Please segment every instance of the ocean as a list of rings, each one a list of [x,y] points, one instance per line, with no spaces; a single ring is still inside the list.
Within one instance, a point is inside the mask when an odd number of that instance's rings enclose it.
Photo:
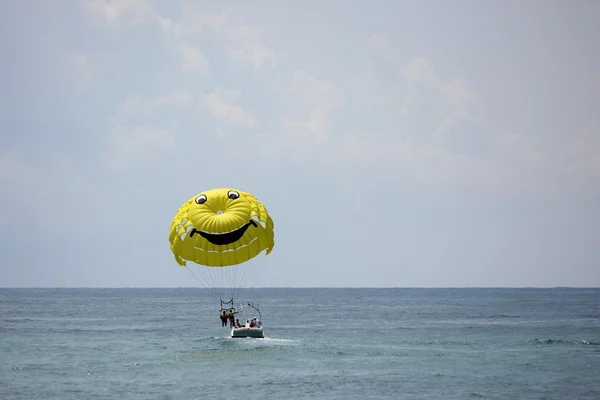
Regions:
[[[0,399],[332,399],[600,399],[600,289],[361,289],[302,289],[280,288],[240,289],[238,299],[257,302],[261,309],[265,339],[233,339],[219,321],[219,302],[203,289],[183,288],[179,289],[0,289]]]

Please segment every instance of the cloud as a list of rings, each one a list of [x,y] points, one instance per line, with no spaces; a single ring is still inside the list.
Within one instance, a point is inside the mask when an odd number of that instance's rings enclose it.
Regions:
[[[184,63],[184,68],[192,70],[191,66],[196,66],[202,58],[199,48],[192,45],[198,38],[199,33],[212,33],[218,36],[226,53],[231,59],[251,65],[257,71],[264,71],[275,59],[275,51],[264,43],[264,33],[261,29],[244,23],[239,15],[231,8],[219,13],[211,13],[205,12],[194,6],[187,4],[182,7],[182,17],[178,20],[173,20],[163,16],[159,16],[159,22],[162,29],[176,40],[178,49],[184,56],[198,61]]]
[[[220,32],[224,33],[226,38],[228,52],[233,59],[247,63],[253,66],[256,71],[262,71],[275,60],[275,51],[263,43],[264,32],[261,29],[232,21],[228,21],[225,29],[221,29]]]
[[[368,45],[386,63],[397,69],[399,81],[385,87],[378,78],[373,78],[370,90],[379,92],[381,97],[387,99],[387,104],[396,101],[398,111],[396,120],[388,125],[385,134],[374,137],[366,135],[359,140],[347,141],[341,146],[341,154],[351,154],[364,153],[358,160],[384,165],[393,165],[397,168],[426,171],[433,184],[440,184],[449,179],[455,182],[476,179],[480,171],[490,171],[490,165],[497,162],[497,150],[492,149],[494,143],[491,132],[472,110],[476,99],[476,93],[460,78],[444,79],[428,59],[422,56],[415,56],[405,60],[384,35],[376,34],[368,37]],[[358,148],[357,143],[369,143],[368,147],[374,155],[368,156]],[[377,98],[376,94],[369,93],[369,98]],[[390,87],[396,88],[396,93],[390,93]]]
[[[139,163],[144,164],[156,160],[165,155],[173,152],[177,146],[175,136],[177,121],[170,115],[175,111],[179,111],[186,108],[192,102],[192,96],[186,91],[179,89],[160,96],[152,97],[137,95],[129,95],[116,111],[116,115],[111,122],[112,133],[109,138],[109,151],[107,164],[112,167],[122,167],[131,166]]]
[[[104,24],[110,27],[128,26],[132,26],[148,20],[156,16],[154,11],[148,0],[87,0],[86,4],[87,9],[94,18]]]
[[[171,153],[176,147],[176,143],[173,131],[150,125],[142,126],[137,126],[129,128],[118,123],[117,122],[114,131],[110,138],[110,148],[111,150],[108,161],[108,165],[112,167],[121,167],[130,165],[133,163],[147,163],[152,161],[165,154]]]
[[[386,65],[394,67],[398,73],[396,79],[383,73],[377,74],[383,68],[377,67],[352,87],[352,98],[346,101],[357,115],[345,117],[357,122],[330,144],[325,155],[337,169],[376,174],[381,179],[401,180],[405,188],[463,191],[464,195],[500,196],[530,193],[543,194],[556,197],[559,193],[574,193],[577,181],[580,189],[588,182],[600,157],[600,143],[593,141],[593,135],[574,134],[572,138],[565,138],[564,145],[550,152],[535,142],[527,132],[508,132],[491,125],[475,112],[485,108],[475,91],[461,78],[444,78],[427,57],[417,56],[403,59],[383,34],[370,36],[368,46],[379,55]],[[330,126],[335,126],[336,120],[332,118]],[[350,180],[351,189],[356,189]]]
[[[204,98],[204,105],[214,117],[232,122],[236,124],[252,126],[257,123],[257,119],[250,115],[239,106],[234,104],[238,100],[241,98],[241,93],[237,91],[221,89],[216,89]]]
[[[132,115],[140,114],[144,116],[150,115],[164,107],[181,107],[190,103],[192,98],[190,94],[183,90],[175,90],[168,94],[152,98],[148,98],[138,95],[130,95],[125,101],[120,110],[120,117],[123,118]]]
[[[274,64],[276,56],[275,51],[264,43],[265,34],[263,30],[245,23],[240,15],[232,8],[228,8],[221,12],[210,13],[190,4],[184,4],[181,8],[181,18],[173,19],[163,15],[146,0],[88,0],[86,4],[89,14],[103,25],[111,28],[130,27],[146,22],[155,24],[162,31],[173,39],[174,50],[182,56],[182,69],[188,71],[205,70],[209,63],[199,42],[207,42],[199,36],[211,33],[216,35],[220,42],[220,47],[230,59],[252,66],[255,71],[263,71]]]
[[[446,75],[444,69],[425,56],[405,54],[382,33],[368,36],[367,44],[383,63],[366,74],[356,74],[351,86],[346,78],[344,86],[325,78],[318,78],[310,71],[298,70],[293,73],[285,103],[288,111],[283,117],[283,126],[273,126],[274,133],[269,137],[272,149],[282,154],[298,154],[297,158],[288,158],[289,162],[301,162],[306,154],[315,155],[316,143],[322,146],[320,158],[341,166],[360,165],[369,167],[427,171],[428,179],[465,181],[472,179],[483,181],[493,174],[508,187],[548,184],[558,177],[573,176],[572,180],[561,178],[566,182],[585,182],[583,171],[594,175],[598,162],[598,145],[591,135],[572,134],[564,138],[564,146],[543,149],[526,131],[503,131],[488,125],[477,112],[484,107],[474,89],[463,79]],[[138,0],[112,2],[95,0],[88,3],[89,9],[109,27],[130,26],[144,22],[155,23],[158,28],[172,39],[173,50],[181,55],[181,69],[188,71],[205,71],[209,66],[209,59],[205,54],[224,53],[230,60],[251,66],[254,71],[264,71],[275,63],[276,53],[266,43],[264,30],[248,24],[237,10],[231,7],[213,13],[193,5],[185,4],[179,17],[173,18],[152,8],[149,2]],[[134,133],[153,127],[160,131],[173,133],[172,123],[161,121],[142,121],[162,108],[160,101],[131,95],[116,118],[121,146],[127,148],[126,143],[141,141]],[[240,105],[240,92],[217,89],[203,98],[203,104],[214,117],[244,126],[255,126],[259,120]],[[88,55],[80,55],[74,59],[82,77],[92,77],[94,71]],[[171,100],[174,107],[185,107],[191,102],[191,96],[173,93],[162,98],[166,105]],[[382,74],[386,65],[395,69],[398,76],[392,77]],[[336,119],[343,106],[356,114]],[[348,88],[354,96],[342,98]],[[119,140],[111,139],[113,149]],[[282,127],[287,135],[279,135]],[[360,124],[347,122],[359,120]]]
[[[354,159],[366,163],[392,164],[400,168],[418,168],[422,171],[427,170],[437,186],[447,179],[464,187],[468,186],[494,193],[518,190],[553,195],[581,190],[592,177],[597,175],[597,163],[600,146],[592,130],[565,135],[560,146],[550,146],[536,140],[531,131],[508,132],[487,125],[473,110],[483,108],[485,104],[475,104],[478,97],[473,89],[463,80],[458,78],[444,79],[427,57],[415,56],[404,62],[398,52],[383,34],[375,34],[368,39],[368,46],[386,62],[397,67],[403,84],[398,86],[398,92],[404,95],[400,106],[402,121],[411,121],[413,132],[418,133],[410,139],[392,136],[346,140],[339,149],[341,155],[352,154]],[[378,88],[380,94],[388,99],[394,97],[383,91],[376,79],[370,89]]]
[[[294,119],[287,121],[287,126],[291,128],[299,128],[308,131],[317,142],[324,142],[328,140],[332,129],[333,124],[331,116],[332,111],[341,105],[342,98],[340,89],[333,82],[326,79],[318,79],[306,71],[299,70],[294,73],[290,83],[289,91],[307,110],[308,115],[306,119],[299,121]]]
[[[454,108],[466,112],[467,109],[474,96],[473,91],[461,80],[455,79],[450,82],[444,82],[439,76],[428,60],[423,57],[415,57],[407,64],[401,67],[401,73],[404,78],[409,84],[409,91],[412,86],[423,86],[436,91],[445,98],[448,103]]]
[[[440,123],[433,134],[434,139],[437,143],[455,156],[464,156],[470,159],[482,159],[490,156],[490,139],[489,132],[477,119],[472,117],[467,113],[460,110],[455,110]]]
[[[221,36],[224,40],[227,51],[232,59],[250,64],[258,71],[263,70],[269,62],[274,60],[275,52],[265,44],[263,43],[264,35],[264,31],[259,28],[248,25],[243,22],[241,16],[231,8],[228,8],[221,13],[206,13],[197,11],[193,12],[197,19],[196,23],[200,22],[204,26]],[[187,27],[185,31],[189,32],[194,30]]]
[[[274,59],[275,52],[270,48],[260,42],[252,41],[239,43],[237,46],[233,45],[229,47],[229,52],[233,59],[246,62],[250,64],[258,71],[260,71],[264,69],[268,62]]]
[[[177,44],[177,51],[181,54],[183,58],[182,63],[182,69],[186,71],[190,71],[203,70],[207,68],[209,64],[207,59],[198,47],[189,44],[182,41]]]
[[[456,78],[449,81],[442,79],[427,57],[419,56],[413,57],[406,63],[384,34],[373,34],[367,40],[369,47],[385,61],[398,68],[403,84],[404,95],[400,109],[402,115],[408,115],[410,110],[420,105],[424,102],[431,102],[426,107],[442,109],[444,114],[438,127],[433,129],[439,133],[451,128],[451,124],[460,122],[464,119],[471,118],[470,106],[475,98],[475,93],[463,80]],[[427,91],[433,93],[435,97],[427,96]],[[441,106],[433,103],[442,103]]]

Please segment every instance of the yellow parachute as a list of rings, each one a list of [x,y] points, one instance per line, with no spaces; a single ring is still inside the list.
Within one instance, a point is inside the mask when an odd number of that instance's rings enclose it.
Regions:
[[[234,297],[236,288],[245,280],[247,271],[240,272],[240,267],[263,251],[268,255],[274,247],[274,224],[265,207],[252,194],[230,188],[219,188],[202,192],[191,198],[180,207],[171,224],[169,238],[171,250],[178,264],[185,267],[188,260],[201,266],[199,270],[205,287],[222,299],[224,294],[218,292],[228,289],[230,298]]]

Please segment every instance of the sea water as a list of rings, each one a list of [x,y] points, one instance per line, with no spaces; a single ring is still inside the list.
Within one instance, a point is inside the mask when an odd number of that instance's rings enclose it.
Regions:
[[[211,298],[203,289],[0,289],[0,399],[306,399],[600,399],[600,289],[241,289],[237,299],[257,302],[261,310],[266,339],[232,339],[228,328],[220,327],[218,299]]]

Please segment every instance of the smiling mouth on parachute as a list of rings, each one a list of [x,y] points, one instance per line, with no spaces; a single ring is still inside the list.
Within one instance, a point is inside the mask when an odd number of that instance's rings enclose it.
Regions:
[[[194,234],[199,234],[211,243],[215,245],[227,245],[235,242],[239,240],[250,226],[258,227],[254,220],[250,220],[248,223],[237,229],[223,234],[209,233],[198,230],[194,227],[190,232],[190,238],[194,236]]]

